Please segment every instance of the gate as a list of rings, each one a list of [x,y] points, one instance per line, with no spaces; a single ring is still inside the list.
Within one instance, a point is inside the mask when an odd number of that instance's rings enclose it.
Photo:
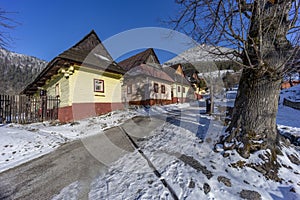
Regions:
[[[36,97],[21,95],[0,95],[0,124],[7,123],[18,123],[22,124],[29,123],[45,121],[58,119],[59,98],[47,96]]]

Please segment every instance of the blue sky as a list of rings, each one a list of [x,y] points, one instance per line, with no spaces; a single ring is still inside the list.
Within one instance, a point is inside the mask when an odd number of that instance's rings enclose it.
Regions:
[[[101,40],[103,41],[112,36],[126,30],[143,27],[168,27],[160,21],[175,15],[178,11],[178,7],[173,0],[79,0],[53,0],[49,1],[37,0],[0,0],[1,4],[1,8],[7,11],[16,13],[8,15],[20,23],[14,30],[8,30],[14,42],[7,49],[20,53],[37,57],[49,61],[60,53],[73,45],[93,29],[95,30]],[[172,54],[159,51],[159,58],[162,62],[170,58]]]

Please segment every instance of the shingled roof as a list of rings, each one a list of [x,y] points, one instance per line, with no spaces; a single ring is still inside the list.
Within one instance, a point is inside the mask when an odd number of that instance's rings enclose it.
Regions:
[[[44,70],[38,75],[36,79],[23,90],[22,94],[34,94],[38,89],[40,87],[44,86],[46,81],[56,74],[60,68],[67,66],[65,65],[75,64],[82,65],[91,68],[99,70],[103,70],[121,74],[125,74],[124,70],[114,62],[112,58],[106,49],[101,42],[94,30],[93,30],[72,47],[60,54],[51,61],[48,64]]]
[[[148,48],[148,49],[126,59],[118,63],[119,65],[120,66],[127,71],[133,68],[134,67],[138,66],[142,64],[146,64],[149,57],[150,57],[151,54],[154,58],[155,63],[160,64],[159,60],[154,51],[153,48]]]
[[[166,73],[162,70],[146,64],[141,64],[133,68],[124,75],[125,79],[131,79],[132,77],[139,76],[151,77],[159,79],[170,82],[174,82],[174,80]]]
[[[124,74],[125,72],[122,68],[115,63],[114,62],[112,58],[106,49],[101,42],[94,30],[93,30],[81,40],[73,46],[67,50],[57,56],[59,58],[66,59],[80,64],[84,64],[86,66],[97,69],[110,71],[119,73]]]

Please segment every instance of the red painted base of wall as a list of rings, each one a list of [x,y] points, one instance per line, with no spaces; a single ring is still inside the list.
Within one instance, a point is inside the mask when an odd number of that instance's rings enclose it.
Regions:
[[[172,103],[182,103],[188,102],[188,99],[186,98],[184,98],[172,97]],[[182,101],[183,102],[181,102],[181,101]]]
[[[73,121],[73,116],[72,107],[70,106],[66,106],[68,107],[63,107],[58,109],[58,120],[61,122],[68,122]]]
[[[70,106],[59,108],[58,114],[58,118],[60,122],[69,122],[86,118],[93,117],[108,113],[115,110],[119,110],[124,109],[124,105],[121,103],[75,103],[71,106]]]
[[[75,103],[71,106],[70,106],[59,108],[58,113],[58,118],[60,122],[70,122],[87,118],[92,117],[93,117],[105,114],[115,110],[120,110],[124,109],[124,105],[121,103]],[[175,103],[182,103],[187,102],[187,98],[183,98],[183,102],[180,102],[180,98],[173,97],[172,100],[153,99],[140,101],[130,101],[129,104],[132,105],[165,105]]]
[[[155,99],[150,99],[150,100],[134,101],[129,101],[129,105],[151,105],[149,106],[156,105],[165,105],[172,104],[172,101],[171,100]]]

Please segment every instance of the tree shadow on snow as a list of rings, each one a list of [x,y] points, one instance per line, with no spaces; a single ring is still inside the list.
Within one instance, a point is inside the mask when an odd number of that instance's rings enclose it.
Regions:
[[[289,187],[278,187],[278,188],[282,195],[278,196],[274,194],[270,193],[270,197],[271,196],[273,200],[283,200],[290,199],[290,200],[294,199],[297,200],[295,199],[300,199],[300,195],[296,193],[296,190],[295,192],[292,186],[287,186]]]
[[[211,120],[207,117],[199,114],[203,114],[203,111],[195,109],[185,109],[183,110],[173,110],[171,111],[172,115],[167,116],[166,121],[167,122],[185,129],[191,131],[189,132],[195,133],[198,138],[203,139],[204,139],[207,133],[209,126]]]

